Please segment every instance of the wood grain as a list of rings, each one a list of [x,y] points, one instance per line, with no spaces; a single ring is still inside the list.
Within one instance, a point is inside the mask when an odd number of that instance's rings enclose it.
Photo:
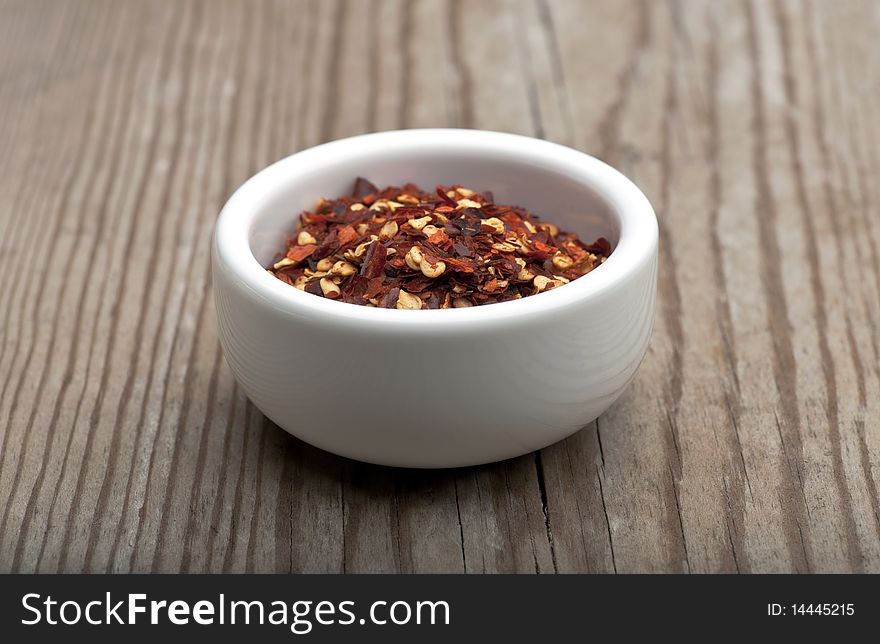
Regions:
[[[631,572],[880,571],[880,152],[880,61],[875,44],[880,18],[876,2],[725,1],[377,0],[270,2],[145,2],[10,0],[0,7],[0,373],[0,571]],[[534,454],[494,465],[451,471],[405,471],[359,464],[326,454],[291,437],[263,417],[236,387],[218,346],[210,287],[209,241],[214,218],[232,189],[274,159],[326,140],[377,129],[458,125],[539,136],[596,154],[624,171],[646,191],[662,220],[658,315],[649,353],[632,387],[606,414],[571,438]]]

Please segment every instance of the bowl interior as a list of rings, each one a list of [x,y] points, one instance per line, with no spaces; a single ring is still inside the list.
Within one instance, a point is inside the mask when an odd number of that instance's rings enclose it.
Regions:
[[[620,237],[621,218],[612,204],[593,186],[562,164],[557,165],[545,158],[533,158],[527,154],[515,155],[490,149],[457,150],[413,146],[399,149],[351,149],[342,154],[324,155],[285,167],[286,159],[274,168],[282,175],[263,195],[254,212],[249,231],[249,246],[256,260],[264,267],[268,266],[276,255],[284,250],[286,239],[296,230],[299,212],[312,209],[321,197],[331,199],[350,194],[356,177],[362,176],[381,188],[411,182],[426,190],[432,190],[438,185],[460,184],[475,190],[493,192],[496,203],[518,205],[526,208],[546,222],[554,223],[564,230],[577,232],[587,244],[604,235],[615,247]]]

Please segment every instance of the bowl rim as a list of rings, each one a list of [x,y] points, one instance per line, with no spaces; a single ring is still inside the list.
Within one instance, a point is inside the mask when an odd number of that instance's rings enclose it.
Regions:
[[[422,330],[434,328],[453,329],[461,325],[501,324],[556,313],[561,309],[593,299],[620,284],[654,258],[657,251],[659,231],[656,215],[649,201],[634,183],[617,170],[596,158],[575,149],[548,141],[515,134],[473,129],[431,128],[386,131],[343,138],[302,150],[273,163],[248,179],[231,195],[222,209],[215,224],[212,255],[216,273],[218,265],[226,267],[247,291],[276,310],[296,316],[307,315],[342,324],[373,325],[380,328]],[[465,308],[410,311],[370,307],[329,300],[295,289],[274,277],[258,262],[251,249],[250,232],[263,196],[285,183],[301,169],[327,168],[356,150],[360,156],[369,156],[371,148],[382,153],[416,151],[423,155],[426,147],[468,154],[487,150],[519,158],[525,164],[539,165],[546,171],[563,173],[594,191],[617,214],[620,230],[617,245],[606,261],[586,276],[556,289],[515,300]]]

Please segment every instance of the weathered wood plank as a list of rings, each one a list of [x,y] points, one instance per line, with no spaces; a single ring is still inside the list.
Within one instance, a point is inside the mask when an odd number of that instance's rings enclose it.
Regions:
[[[880,170],[876,33],[880,16],[869,0],[832,3],[803,0],[570,2],[565,0],[403,0],[263,2],[67,2],[10,0],[0,9],[0,273],[9,277],[0,284],[0,571],[628,572],[633,571],[880,571],[880,195],[874,178]],[[210,287],[209,239],[214,218],[227,195],[249,175],[279,157],[326,140],[373,130],[429,126],[479,127],[543,137],[591,152],[621,168],[647,192],[662,219],[658,314],[649,354],[630,389],[607,413],[572,438],[534,454],[494,465],[443,472],[415,472],[353,463],[300,443],[263,418],[238,389],[218,349]]]

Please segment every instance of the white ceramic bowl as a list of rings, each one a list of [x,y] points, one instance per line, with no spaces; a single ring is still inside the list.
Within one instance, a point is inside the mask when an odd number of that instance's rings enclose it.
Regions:
[[[474,130],[430,129],[384,132],[339,140],[294,154],[261,171],[239,188],[224,206],[216,225],[213,249],[213,281],[221,341],[228,364],[251,401],[276,424],[310,444],[347,457],[385,465],[415,467],[456,467],[500,460],[539,449],[576,432],[607,409],[630,382],[647,348],[654,315],[658,240],[656,215],[642,192],[618,171],[584,153],[544,141],[508,134]],[[606,262],[591,273],[560,288],[514,301],[460,309],[411,311],[373,308],[332,301],[298,290],[274,278],[265,269],[293,231],[300,211],[312,208],[321,196],[332,198],[350,193],[355,178],[362,175],[381,187],[412,182],[426,189],[455,183],[493,192],[497,202],[517,204],[589,241],[605,235],[615,248]]]

